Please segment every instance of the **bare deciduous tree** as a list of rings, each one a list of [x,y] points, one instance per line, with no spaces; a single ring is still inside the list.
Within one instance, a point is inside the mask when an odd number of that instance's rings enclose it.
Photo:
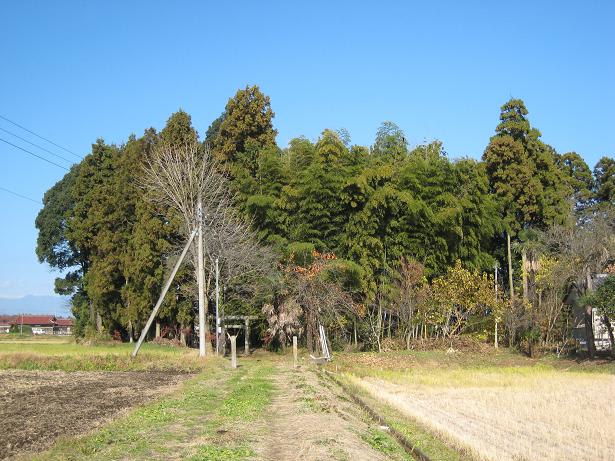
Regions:
[[[171,209],[181,217],[184,232],[187,236],[198,224],[198,206],[200,201],[202,211],[205,307],[206,314],[215,275],[215,261],[219,258],[221,283],[227,286],[267,272],[273,267],[272,258],[268,251],[259,245],[248,223],[239,214],[233,205],[234,199],[227,180],[219,173],[221,169],[212,156],[208,146],[200,144],[196,139],[179,146],[163,141],[155,147],[151,156],[145,160],[143,186],[149,190],[151,199],[163,209]],[[193,245],[189,254],[196,272],[198,264],[198,253]]]

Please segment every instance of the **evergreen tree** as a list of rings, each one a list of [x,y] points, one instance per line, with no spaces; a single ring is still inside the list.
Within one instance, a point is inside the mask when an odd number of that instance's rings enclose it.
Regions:
[[[600,203],[615,205],[615,160],[609,157],[602,157],[596,165],[594,171],[596,198]]]
[[[525,227],[536,227],[543,228],[553,224],[565,222],[568,218],[570,210],[568,199],[572,192],[562,172],[556,165],[556,152],[540,140],[541,133],[531,126],[526,116],[528,112],[522,100],[512,99],[501,107],[500,123],[496,129],[496,135],[492,138],[483,155],[489,177],[491,191],[497,196],[500,207],[504,214],[503,219],[508,230],[517,233]]]
[[[591,170],[581,156],[575,152],[569,152],[556,157],[558,166],[562,170],[567,181],[572,191],[572,196],[576,212],[582,212],[590,205],[593,199],[594,181]]]
[[[213,137],[213,153],[220,161],[234,161],[238,153],[246,152],[249,147],[256,153],[261,148],[275,145],[275,138],[278,132],[273,128],[272,121],[275,114],[271,109],[269,97],[263,94],[256,85],[237,91],[235,96],[228,101],[217,135]]]

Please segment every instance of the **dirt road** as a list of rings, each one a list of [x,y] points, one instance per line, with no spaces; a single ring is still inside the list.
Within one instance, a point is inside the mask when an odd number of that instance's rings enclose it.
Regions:
[[[309,366],[294,370],[283,364],[278,364],[279,371],[275,378],[276,396],[268,410],[265,430],[255,448],[259,459],[276,461],[307,460],[371,460],[406,459],[401,450],[376,426],[345,396],[341,388]],[[376,450],[373,446],[377,446],[382,450]]]

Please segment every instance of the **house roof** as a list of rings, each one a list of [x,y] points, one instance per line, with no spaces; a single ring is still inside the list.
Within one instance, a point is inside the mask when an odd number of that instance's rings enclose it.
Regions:
[[[24,315],[22,321],[22,316],[17,316],[13,319],[12,323],[16,324],[33,325],[48,325],[53,326],[56,322],[56,318],[52,315]]]
[[[16,320],[17,316],[13,315],[0,315],[0,325],[11,325]]]
[[[73,326],[74,322],[73,319],[56,319],[56,325],[59,326]]]

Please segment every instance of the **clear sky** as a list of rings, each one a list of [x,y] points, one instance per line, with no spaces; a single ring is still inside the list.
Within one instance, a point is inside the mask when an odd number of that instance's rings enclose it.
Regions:
[[[600,156],[615,154],[615,1],[408,2],[364,1],[335,2],[251,1],[240,2],[124,1],[35,2],[23,0],[2,2],[0,9],[0,114],[83,156],[98,137],[118,143],[150,126],[161,128],[170,114],[181,107],[192,115],[195,127],[203,134],[211,121],[221,113],[229,97],[246,84],[257,84],[270,96],[281,147],[293,137],[303,135],[314,140],[324,128],[347,128],[354,143],[370,145],[380,122],[390,120],[399,124],[412,144],[439,138],[451,157],[480,157],[498,121],[499,108],[511,95],[525,100],[532,124],[542,131],[544,140],[561,152],[578,151],[592,168]],[[0,297],[52,293],[54,273],[36,261],[34,220],[40,206],[0,190]],[[0,141],[0,186],[38,200],[65,172]],[[0,127],[65,157],[72,155],[0,119]],[[62,164],[67,163],[0,130],[0,137]]]

